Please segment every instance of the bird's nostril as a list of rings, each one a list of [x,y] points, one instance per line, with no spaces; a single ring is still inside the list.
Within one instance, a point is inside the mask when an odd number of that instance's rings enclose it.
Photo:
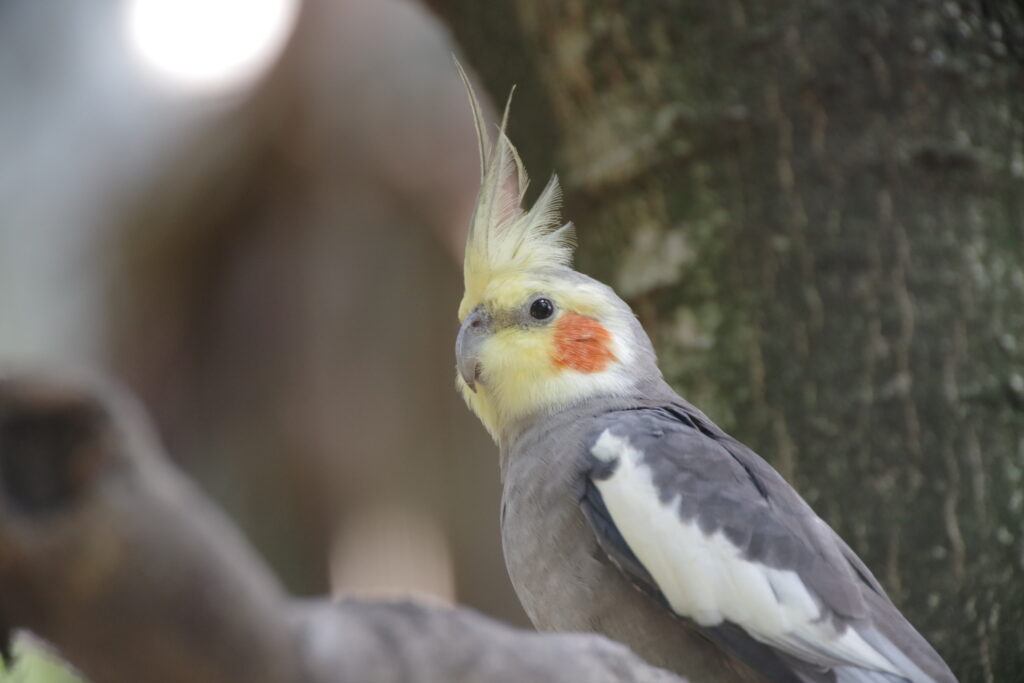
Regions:
[[[473,320],[470,326],[473,329],[477,329],[481,327],[482,323],[482,321],[478,318]]]

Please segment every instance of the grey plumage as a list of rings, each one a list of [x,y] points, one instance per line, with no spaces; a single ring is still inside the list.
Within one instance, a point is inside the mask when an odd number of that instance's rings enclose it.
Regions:
[[[858,682],[947,682],[955,680],[938,655],[895,608],[864,564],[769,465],[673,392],[661,378],[652,345],[629,308],[610,288],[568,268],[572,248],[559,224],[554,183],[528,212],[522,206],[525,170],[504,133],[507,110],[496,142],[486,139],[479,106],[466,79],[477,125],[483,168],[481,191],[468,239],[464,274],[466,290],[459,308],[461,326],[456,343],[457,388],[500,446],[503,487],[502,537],[510,578],[531,620],[542,630],[594,630],[626,643],[645,659],[699,681]],[[536,313],[530,302],[546,304]]]
[[[595,630],[626,643],[647,660],[700,681],[752,681],[835,682],[955,681],[944,662],[894,607],[871,572],[771,466],[671,390],[660,377],[648,338],[618,298],[617,315],[629,317],[637,352],[634,363],[638,378],[630,396],[600,396],[557,411],[533,415],[508,429],[500,441],[503,485],[502,536],[510,576],[529,617],[542,630]],[[705,538],[725,539],[741,561],[783,583],[781,590],[805,590],[835,634],[852,634],[839,645],[815,638],[815,622],[802,631],[758,632],[751,624],[697,619],[672,607],[672,597],[640,558],[633,543],[606,506],[599,488],[614,478],[622,464],[617,457],[596,458],[595,445],[604,433],[623,438],[639,455],[637,466],[652,479],[660,506],[673,509],[680,524],[692,524]],[[589,279],[569,270],[565,277],[578,281]],[[790,598],[775,596],[780,604]]]
[[[594,417],[620,406],[618,401],[597,400],[585,407],[572,408],[547,417],[519,433],[502,448],[503,496],[501,522],[502,540],[510,578],[527,614],[538,629],[552,631],[596,631],[624,643],[649,662],[684,675],[693,681],[760,681],[754,672],[724,653],[694,627],[672,614],[664,605],[635,589],[634,579],[618,569],[600,547],[598,538],[583,515],[578,496],[586,481],[587,460],[584,456],[586,430]]]
[[[721,430],[702,413],[677,396],[659,380],[652,380],[632,398],[606,398],[543,417],[507,441],[502,450],[504,492],[502,532],[510,576],[532,620],[543,629],[601,631],[628,644],[650,661],[685,674],[696,680],[760,680],[750,670],[721,655],[724,649],[773,681],[955,681],[942,660],[893,606],[868,568],[765,461]],[[907,675],[903,678],[850,666],[808,643],[785,650],[755,640],[739,624],[725,623],[703,630],[671,609],[662,591],[622,537],[594,484],[613,475],[615,464],[595,459],[591,448],[605,430],[629,438],[653,473],[662,504],[676,498],[679,518],[696,522],[703,534],[723,533],[750,562],[796,572],[838,629],[853,628]],[[627,582],[640,590],[624,590]]]
[[[868,569],[766,462],[728,436],[703,415],[662,386],[653,399],[606,399],[551,415],[510,440],[502,455],[504,490],[502,533],[510,574],[529,615],[540,628],[559,630],[598,630],[627,643],[648,660],[700,680],[759,680],[750,671],[723,657],[718,648],[730,651],[776,681],[897,681],[899,677],[834,666],[832,671],[754,640],[736,623],[703,630],[672,612],[660,589],[620,535],[593,484],[609,469],[590,454],[591,445],[606,428],[627,432],[639,442],[665,500],[681,494],[680,517],[695,520],[706,534],[721,530],[749,559],[776,568],[794,570],[823,604],[829,617],[841,628],[862,627],[872,640],[904,655],[923,672],[915,680],[954,681],[941,659],[894,608]],[[641,591],[623,590],[628,582]]]

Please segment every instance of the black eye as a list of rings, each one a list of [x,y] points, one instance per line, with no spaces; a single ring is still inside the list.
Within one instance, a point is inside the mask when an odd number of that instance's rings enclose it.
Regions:
[[[543,298],[539,298],[533,302],[530,308],[530,314],[534,319],[541,320],[548,319],[554,312],[554,305],[549,299]]]

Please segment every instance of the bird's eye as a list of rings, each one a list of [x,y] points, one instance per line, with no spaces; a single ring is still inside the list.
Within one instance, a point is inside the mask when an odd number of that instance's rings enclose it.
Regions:
[[[530,316],[537,320],[545,320],[551,317],[554,312],[554,305],[548,298],[537,298],[532,304],[530,308]]]

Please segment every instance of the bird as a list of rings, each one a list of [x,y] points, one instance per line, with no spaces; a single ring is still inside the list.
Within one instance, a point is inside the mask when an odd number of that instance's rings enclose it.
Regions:
[[[529,176],[507,133],[511,93],[495,136],[488,135],[480,103],[464,70],[455,62],[470,100],[480,153],[481,183],[468,232],[464,263],[464,294],[458,309],[460,325],[455,344],[457,390],[497,444],[502,485],[501,538],[508,574],[525,612],[539,631],[595,631],[625,644],[648,661],[694,681],[770,681],[786,683],[948,683],[956,680],[946,663],[894,605],[865,563],[772,466],[674,391],[661,375],[652,343],[629,306],[610,287],[572,268],[575,227],[560,220],[561,193],[554,175],[528,208],[524,201]]]

